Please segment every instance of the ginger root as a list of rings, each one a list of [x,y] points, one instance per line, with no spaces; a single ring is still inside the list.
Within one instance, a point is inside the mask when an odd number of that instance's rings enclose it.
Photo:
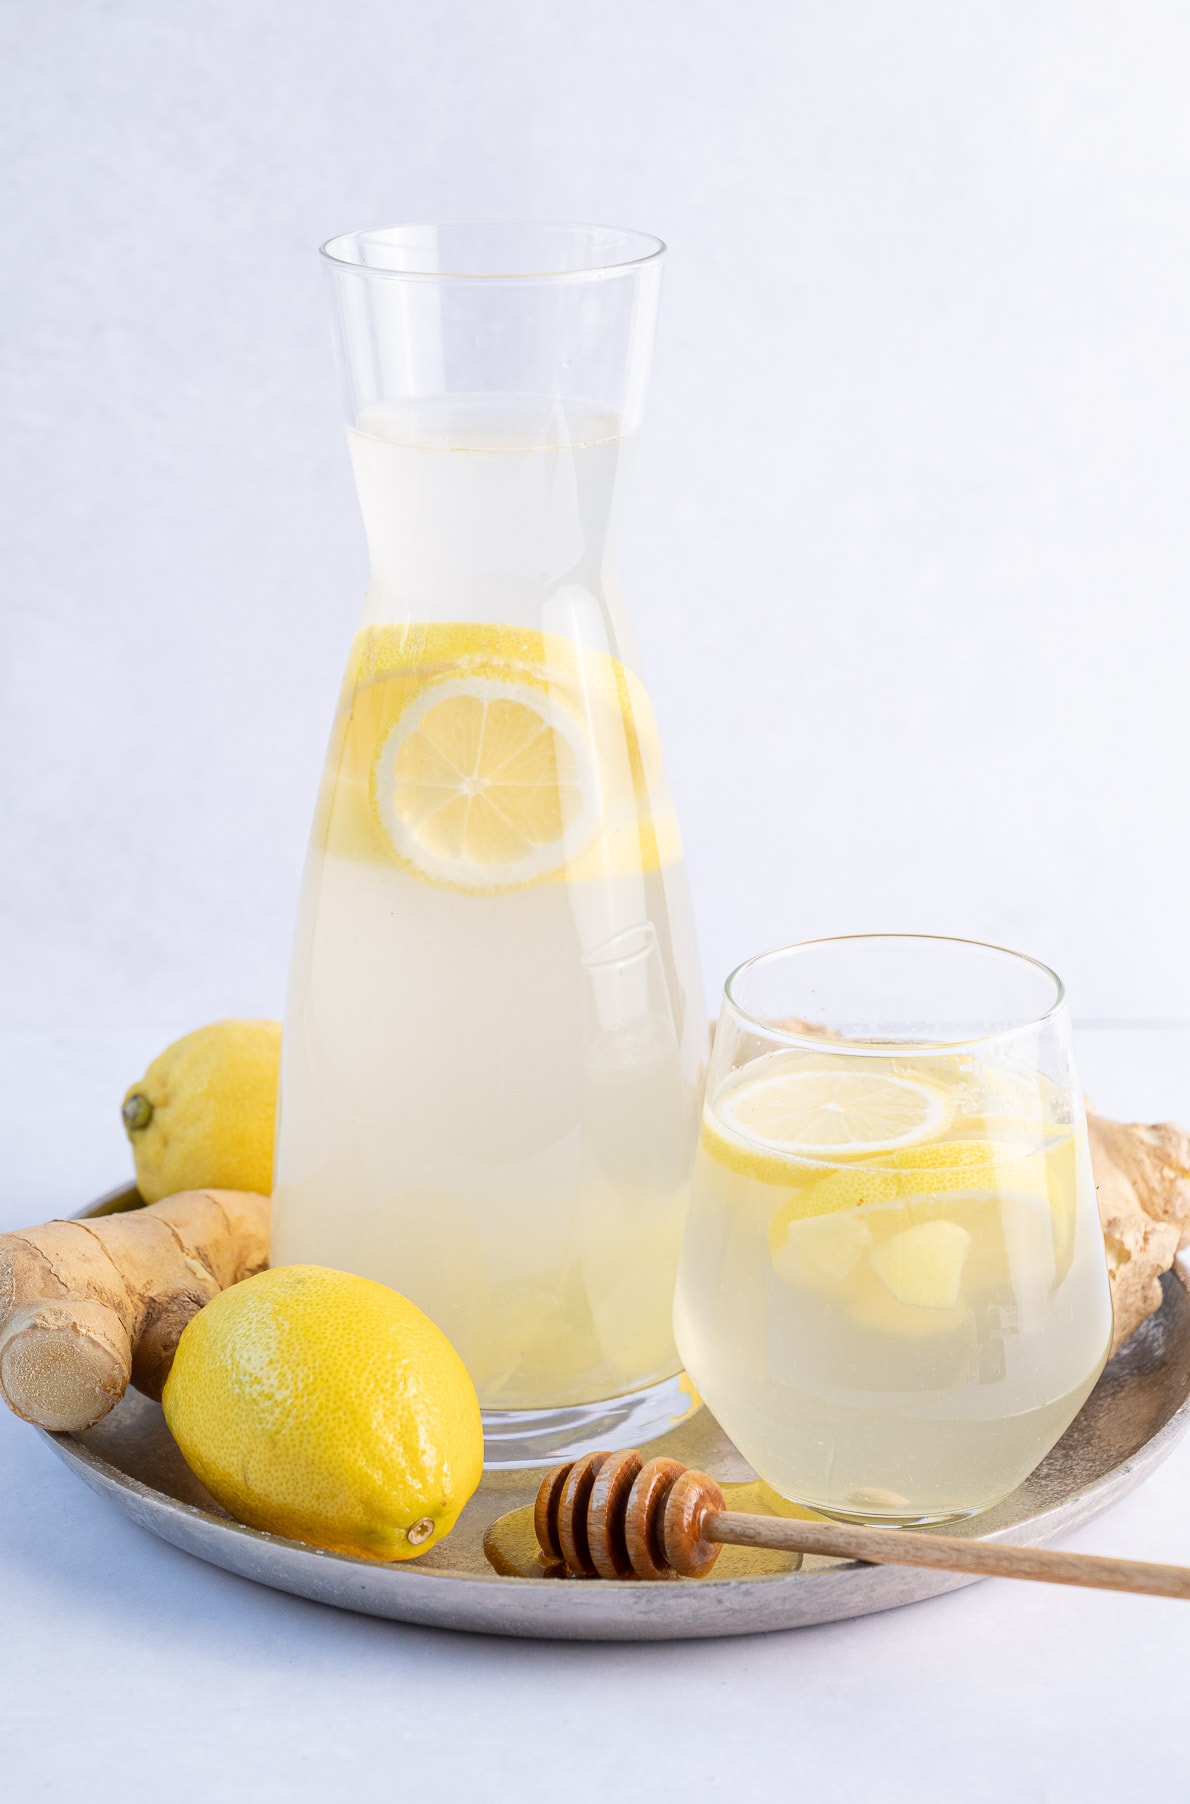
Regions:
[[[268,1266],[270,1199],[252,1192],[195,1190],[176,1194],[144,1209],[88,1220],[61,1220],[0,1236],[0,1394],[16,1414],[48,1430],[75,1431],[92,1426],[120,1400],[130,1382],[147,1396],[159,1400],[181,1333],[191,1318],[218,1292]]]
[[[1104,1235],[1114,1313],[1113,1355],[1162,1301],[1160,1276],[1171,1268],[1179,1249],[1190,1244],[1190,1131],[1173,1124],[1122,1124],[1091,1113],[1087,1121],[1101,1223]]]

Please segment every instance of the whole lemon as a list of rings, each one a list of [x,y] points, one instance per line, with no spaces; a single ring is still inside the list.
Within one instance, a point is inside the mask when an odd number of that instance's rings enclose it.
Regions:
[[[243,1523],[328,1550],[383,1562],[414,1558],[449,1533],[482,1476],[483,1440],[478,1398],[463,1363],[441,1330],[409,1301],[378,1282],[322,1267],[297,1265],[270,1270],[233,1286],[210,1301],[185,1327],[162,1398],[166,1421],[190,1467],[220,1504]]]
[[[278,1022],[258,1020],[224,1020],[201,1028],[170,1045],[149,1067],[143,1079],[128,1090],[122,1105],[123,1121],[133,1149],[138,1190],[147,1204],[187,1189],[220,1188],[271,1193],[281,1030]]]

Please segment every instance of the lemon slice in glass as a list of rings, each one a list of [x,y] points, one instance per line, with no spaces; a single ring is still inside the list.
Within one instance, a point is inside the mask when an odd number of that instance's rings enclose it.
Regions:
[[[831,1160],[890,1153],[939,1136],[948,1125],[952,1108],[945,1093],[916,1080],[883,1072],[781,1066],[762,1058],[752,1069],[758,1073],[722,1093],[713,1107],[718,1127],[732,1139],[793,1159]]]
[[[372,769],[372,806],[382,831],[399,859],[426,880],[476,893],[524,886],[554,874],[589,841],[598,819],[598,789],[591,751],[581,722],[547,683],[470,673],[429,684],[407,705],[381,741]]]

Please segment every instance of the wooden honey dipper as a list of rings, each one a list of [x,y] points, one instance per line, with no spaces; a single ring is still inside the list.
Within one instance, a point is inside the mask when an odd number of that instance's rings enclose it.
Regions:
[[[773,1517],[727,1511],[722,1491],[710,1476],[664,1456],[645,1462],[639,1451],[597,1452],[553,1468],[541,1482],[534,1507],[534,1528],[541,1551],[579,1577],[646,1580],[704,1576],[713,1566],[723,1544],[966,1573],[979,1577],[1007,1577],[1190,1600],[1190,1568],[840,1523]]]

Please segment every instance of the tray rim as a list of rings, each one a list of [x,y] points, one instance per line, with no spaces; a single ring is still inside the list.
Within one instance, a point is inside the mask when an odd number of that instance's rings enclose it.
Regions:
[[[384,1564],[331,1553],[241,1524],[147,1485],[85,1445],[76,1434],[37,1430],[55,1454],[97,1494],[107,1497],[137,1524],[186,1552],[255,1582],[335,1607],[410,1623],[524,1638],[626,1641],[707,1638],[756,1634],[877,1613],[981,1582],[973,1576],[841,1561],[815,1571],[728,1579],[705,1578],[694,1585],[628,1585],[594,1581],[570,1583],[408,1563]],[[1107,1472],[1026,1519],[972,1538],[1039,1546],[1087,1522],[1129,1494],[1168,1456],[1190,1426],[1190,1388],[1187,1395],[1149,1439]],[[79,1219],[136,1208],[141,1199],[127,1184],[105,1193],[75,1216]],[[1170,1274],[1190,1298],[1190,1278],[1177,1261]],[[963,1534],[968,1525],[951,1523],[945,1532]]]

